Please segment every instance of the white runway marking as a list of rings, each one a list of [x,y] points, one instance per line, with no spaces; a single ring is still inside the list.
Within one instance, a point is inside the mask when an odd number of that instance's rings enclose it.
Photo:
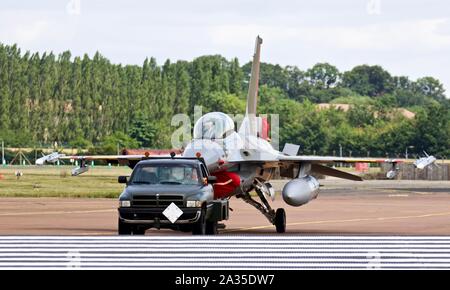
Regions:
[[[310,221],[291,223],[287,223],[287,226],[300,225],[324,224],[335,223],[363,222],[380,221],[386,221],[401,220],[410,219],[425,218],[445,216],[450,216],[450,212],[439,212],[437,213],[426,213],[418,215],[398,216],[375,217],[365,218],[359,218],[336,220],[328,220]],[[235,232],[252,230],[261,229],[266,229],[273,228],[273,225],[264,226],[244,227],[243,228],[231,229],[229,230],[225,229],[224,232]]]
[[[49,236],[8,236],[0,237],[0,269],[238,269],[242,270],[267,269],[450,269],[450,237],[402,236],[281,236],[233,236],[179,237],[91,237],[79,236],[75,237]]]
[[[98,210],[88,210],[68,211],[47,211],[27,212],[15,212],[1,213],[0,216],[18,216],[37,215],[51,215],[72,214],[80,214],[95,213],[99,213],[114,212],[118,210],[116,209],[102,209]]]

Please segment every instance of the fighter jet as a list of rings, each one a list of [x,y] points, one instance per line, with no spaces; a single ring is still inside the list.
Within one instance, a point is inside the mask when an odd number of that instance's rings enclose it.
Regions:
[[[435,163],[436,162],[436,158],[433,156],[428,155],[425,151],[424,153],[426,156],[418,159],[414,162],[414,166],[419,169],[423,169],[428,166]]]
[[[356,181],[362,181],[361,177],[329,167],[335,163],[390,163],[393,169],[388,172],[387,177],[392,178],[396,176],[397,164],[405,160],[398,159],[354,158],[327,156],[311,156],[297,155],[299,146],[292,144],[286,144],[282,152],[275,150],[268,139],[263,137],[268,135],[264,130],[264,119],[257,116],[258,93],[260,62],[262,39],[258,36],[256,40],[247,99],[246,113],[238,130],[233,119],[225,113],[219,112],[207,113],[197,120],[194,126],[192,141],[187,145],[182,155],[186,157],[202,157],[211,173],[224,170],[238,174],[241,180],[239,187],[229,193],[228,198],[234,196],[252,205],[263,214],[279,233],[286,232],[286,216],[284,208],[274,210],[268,200],[276,198],[270,181],[276,170],[279,170],[281,176],[292,179],[282,188],[282,198],[288,205],[296,207],[306,204],[317,197],[319,192],[319,181],[312,175],[316,173]],[[68,156],[53,153],[52,155],[41,157],[36,163],[40,165],[62,159],[72,159],[81,161],[80,167],[74,170],[73,175],[87,171],[86,162],[90,160],[114,160],[131,167],[149,155],[75,156]],[[421,168],[429,165],[428,161],[418,163],[417,167]],[[254,190],[257,195],[257,199],[250,194]]]

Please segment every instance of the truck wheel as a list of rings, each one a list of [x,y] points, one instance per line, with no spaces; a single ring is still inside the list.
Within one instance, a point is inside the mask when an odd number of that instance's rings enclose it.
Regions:
[[[192,231],[193,235],[205,235],[206,233],[206,209],[202,209],[200,217],[198,221],[193,225],[193,229]]]
[[[192,232],[193,229],[191,225],[180,225],[178,229],[182,232]]]
[[[134,227],[132,231],[133,233],[133,235],[145,235],[145,230],[146,232],[145,228],[135,227]]]
[[[274,224],[275,224],[277,233],[284,233],[286,230],[286,214],[284,209],[283,208],[279,208],[276,212]]]
[[[214,235],[218,234],[218,225],[217,221],[213,221],[215,222],[206,222],[206,234],[209,235]]]
[[[131,235],[132,233],[132,231],[131,226],[123,222],[119,219],[118,222],[118,234],[121,235]]]

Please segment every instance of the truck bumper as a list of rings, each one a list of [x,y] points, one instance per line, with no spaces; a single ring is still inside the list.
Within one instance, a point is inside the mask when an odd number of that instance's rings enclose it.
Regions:
[[[120,208],[118,209],[120,221],[131,224],[148,225],[166,225],[187,224],[191,224],[196,222],[200,219],[201,213],[201,208],[179,208],[184,212],[180,217],[175,223],[172,223],[161,213],[166,209],[162,208],[135,208],[132,207],[128,208]]]

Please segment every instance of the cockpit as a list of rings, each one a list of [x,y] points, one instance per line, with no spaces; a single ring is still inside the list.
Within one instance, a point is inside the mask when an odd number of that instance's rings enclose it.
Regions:
[[[224,139],[235,131],[234,121],[230,118],[227,114],[219,112],[212,112],[206,114],[199,119],[194,126],[194,130],[193,135],[194,139],[211,139],[209,140],[218,139]]]

